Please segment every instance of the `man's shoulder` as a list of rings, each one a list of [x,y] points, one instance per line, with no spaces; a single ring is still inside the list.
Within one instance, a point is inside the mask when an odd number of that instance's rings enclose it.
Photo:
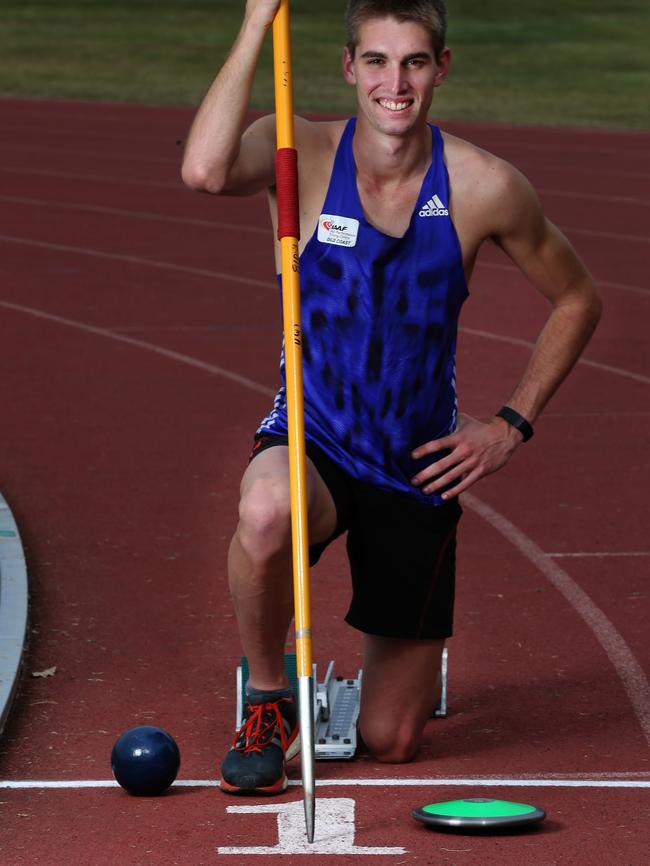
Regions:
[[[318,151],[336,149],[344,129],[348,121],[346,119],[316,120],[297,115],[295,115],[295,124],[296,144],[299,149],[306,149]]]
[[[349,122],[349,118],[318,119],[294,113],[293,119],[296,136],[309,136],[330,138],[340,136],[347,123]],[[264,113],[252,118],[248,129],[262,129],[274,131],[276,126],[277,118],[276,113]]]
[[[294,114],[294,143],[299,155],[298,163],[302,185],[308,186],[322,174],[323,170],[331,164],[343,131],[347,123],[346,119],[317,120]],[[265,141],[265,146],[274,150],[276,145],[276,114],[267,114],[260,117],[249,126],[244,135],[248,141],[261,140]]]
[[[470,142],[443,131],[445,157],[450,179],[450,185],[455,194],[463,198],[470,195],[477,204],[480,198],[491,208],[498,199],[502,204],[505,200],[518,199],[522,196],[528,197],[532,190],[528,181],[515,166],[498,156]]]
[[[515,170],[508,162],[494,154],[464,139],[458,137],[447,132],[441,131],[443,139],[445,159],[450,175],[457,175],[470,178],[474,181],[490,178],[496,181],[502,180]]]

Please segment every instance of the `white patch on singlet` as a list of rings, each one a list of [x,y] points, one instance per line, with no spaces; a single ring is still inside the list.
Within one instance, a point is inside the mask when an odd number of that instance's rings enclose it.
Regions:
[[[319,218],[318,233],[318,240],[321,242],[346,247],[352,247],[356,246],[359,227],[359,221],[352,218],[336,215],[321,214]]]

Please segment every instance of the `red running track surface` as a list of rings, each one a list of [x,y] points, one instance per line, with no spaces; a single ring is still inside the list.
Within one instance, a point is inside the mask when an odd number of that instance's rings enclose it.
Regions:
[[[30,572],[31,624],[25,676],[0,746],[0,846],[3,866],[42,864],[184,864],[273,862],[280,853],[301,864],[300,837],[285,833],[275,854],[219,854],[217,849],[278,845],[277,814],[227,812],[227,807],[277,807],[301,801],[297,785],[276,801],[228,799],[211,785],[234,725],[234,671],[240,649],[225,577],[226,551],[235,520],[238,484],[253,431],[276,387],[281,323],[264,197],[222,200],[190,193],[179,182],[181,145],[192,117],[187,109],[6,100],[0,102],[4,134],[0,147],[0,413],[3,453],[0,484],[21,529]],[[568,234],[603,288],[605,318],[586,355],[539,422],[536,437],[501,473],[482,482],[464,499],[456,636],[450,643],[450,716],[430,724],[417,762],[404,767],[379,766],[363,755],[349,764],[319,764],[319,808],[357,817],[313,861],[466,864],[621,864],[647,864],[650,715],[648,617],[647,447],[650,440],[647,269],[650,181],[650,134],[448,123],[447,127],[517,164],[537,186],[548,214]],[[481,255],[461,324],[459,383],[463,411],[486,418],[508,397],[544,317],[545,307],[503,257],[489,248]],[[163,798],[134,800],[116,788],[81,789],[75,782],[109,780],[109,751],[119,731],[138,723],[157,723],[174,733],[182,752],[182,785]],[[530,834],[488,837],[438,835],[411,821],[410,809],[427,802],[483,794],[541,804],[550,817]],[[342,623],[349,591],[341,545],[330,551],[312,575],[316,657],[321,665],[335,657],[340,673],[355,673],[360,663],[358,636]],[[405,849],[373,854],[354,849],[358,847]],[[23,787],[30,780],[70,787]],[[56,665],[51,678],[29,676]]]

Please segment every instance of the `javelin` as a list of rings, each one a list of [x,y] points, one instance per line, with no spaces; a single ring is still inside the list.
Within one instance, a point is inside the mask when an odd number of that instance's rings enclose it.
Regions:
[[[306,485],[303,387],[302,374],[302,333],[300,313],[299,245],[300,227],[298,196],[297,154],[294,143],[293,98],[289,17],[289,0],[282,0],[273,24],[274,70],[277,133],[276,182],[278,209],[278,236],[281,246],[281,261],[289,451],[291,503],[295,626],[299,705],[303,798],[308,841],[313,843],[315,820],[314,691],[311,634]]]

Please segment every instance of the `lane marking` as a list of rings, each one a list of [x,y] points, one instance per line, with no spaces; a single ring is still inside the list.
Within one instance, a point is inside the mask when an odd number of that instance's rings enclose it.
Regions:
[[[544,554],[548,557],[553,558],[598,558],[621,557],[646,557],[650,556],[650,551],[627,551],[615,552],[610,551],[606,552],[552,552]]]
[[[517,159],[517,168],[529,177],[536,172],[543,172],[552,171],[554,175],[558,175],[562,173],[572,176],[581,175],[587,175],[593,178],[598,175],[598,170],[595,168],[572,165],[563,165],[555,164],[544,161],[538,161],[525,156],[519,156]],[[602,172],[606,176],[611,177],[646,180],[650,177],[650,173],[642,171],[612,169]]]
[[[43,207],[122,216],[172,223],[197,225],[206,228],[232,231],[237,232],[251,232],[271,237],[273,233],[270,227],[251,226],[237,223],[226,223],[195,218],[171,217],[148,212],[141,212],[124,209],[113,208],[74,202],[63,202],[56,200],[44,200],[21,196],[0,195],[0,201]],[[561,225],[557,225],[562,231],[569,234],[573,233],[597,238],[644,243],[650,243],[650,237],[625,234],[592,229],[576,228]],[[514,266],[510,266],[512,270],[519,272]]]
[[[277,284],[267,281],[262,281],[205,269],[197,269],[189,266],[160,262],[154,260],[95,250],[88,248],[65,245],[2,234],[0,238],[3,242],[25,245],[31,245],[64,252],[126,261],[132,263],[160,267],[189,272],[195,275],[221,278],[246,284],[257,285],[277,291]],[[596,280],[597,286],[629,291],[644,296],[650,295],[650,290],[640,287],[629,285],[624,283]],[[478,261],[475,267],[500,270],[521,275],[519,269],[512,265]],[[221,227],[240,229],[239,225],[214,223],[214,227]],[[242,230],[257,233],[266,233],[265,229],[250,227]],[[164,219],[152,216],[151,219]],[[137,216],[144,216],[139,212]],[[124,212],[129,214],[133,212]]]
[[[272,232],[270,228],[265,228],[243,224],[224,223],[215,221],[184,217],[172,217],[160,214],[84,204],[36,199],[16,196],[0,195],[0,201],[22,204],[34,204],[40,207],[53,207],[70,210],[79,210],[85,212],[104,214],[175,224],[185,224],[220,230],[232,230],[238,232],[261,234],[271,236]]]
[[[647,773],[639,773],[644,778],[636,778],[637,774],[613,774],[611,779],[605,774],[586,774],[582,777],[568,778],[553,774],[527,777],[502,777],[496,776],[456,777],[372,778],[316,779],[316,787],[505,787],[528,788],[633,789],[650,788],[650,779]],[[15,790],[29,790],[34,789],[59,790],[120,788],[116,780],[69,780],[65,781],[47,780],[0,780],[0,789]],[[215,779],[179,779],[172,784],[176,788],[219,788],[219,781]],[[289,786],[300,787],[303,783],[299,780],[289,780]]]
[[[317,782],[317,786],[332,787],[356,786],[363,787],[421,787],[425,786],[436,787],[516,787],[525,788],[529,787],[590,788],[650,788],[650,780],[611,780],[607,781],[566,779],[562,780],[554,779],[520,779],[496,778],[488,779],[480,778],[450,779],[428,779],[424,778],[402,779],[380,779],[354,780],[336,779]],[[289,780],[289,786],[301,786],[302,782],[298,780]]]
[[[526,142],[508,137],[506,140],[501,139],[497,139],[498,143],[497,146],[506,148],[510,146],[526,149],[540,150],[545,153],[551,150],[563,151],[581,153],[586,151],[590,154],[597,154],[616,156],[620,156],[623,152],[627,156],[633,156],[646,157],[647,151],[645,148],[641,149],[628,149],[620,151],[614,146],[610,147],[603,147],[595,146],[592,148],[589,144],[581,145],[574,145],[562,144],[555,142],[551,142],[540,144],[531,141]]]
[[[591,201],[601,202],[604,198],[609,202],[638,205],[647,207],[650,206],[650,200],[627,196],[619,196],[609,195],[601,197],[599,194],[581,193],[575,193],[569,190],[557,190],[535,186],[536,192],[541,195],[547,195],[560,197],[579,198]]]
[[[35,145],[27,145],[19,143],[0,143],[0,150],[6,151],[19,155],[23,153],[31,153],[62,156],[77,156],[126,161],[166,164],[178,166],[181,158],[180,152],[177,157],[168,157],[144,155],[133,153],[120,153],[110,149],[97,150],[77,148],[59,147],[46,147]],[[605,167],[597,170],[593,168],[573,165],[564,165],[531,159],[524,157],[518,157],[521,163],[518,167],[526,173],[551,170],[556,174],[567,173],[573,176],[580,174],[586,174],[590,176],[608,177],[637,178],[646,179],[650,178],[650,173],[643,171],[635,171]],[[621,159],[621,154],[617,153],[617,158]]]
[[[166,157],[135,154],[119,153],[111,149],[99,150],[95,151],[86,149],[45,147],[34,145],[0,143],[0,150],[14,152],[18,154],[25,153],[41,153],[49,155],[66,156],[85,156],[102,159],[111,159],[124,161],[154,163],[178,166],[180,170],[181,154],[176,157]]]
[[[117,178],[104,175],[97,175],[45,169],[25,168],[10,167],[5,165],[0,165],[0,171],[9,174],[27,174],[31,176],[47,176],[100,183],[120,184],[140,186],[149,186],[169,188],[181,191],[183,186],[180,176],[180,159],[179,157],[178,170],[179,179],[177,182],[149,181],[140,179],[124,178]],[[645,199],[626,196],[584,193],[576,191],[559,190],[536,187],[537,193],[561,197],[569,197],[573,199],[584,199],[590,201],[597,201],[601,203],[610,202],[625,204],[632,204],[646,207],[650,206],[650,201]]]
[[[291,854],[314,855],[398,855],[407,853],[403,847],[368,847],[355,845],[355,801],[348,798],[329,798],[319,800],[315,815],[314,841],[308,843],[305,832],[304,807],[302,802],[278,803],[267,805],[244,805],[227,807],[226,812],[230,814],[277,814],[277,832],[278,840],[276,846],[220,847],[216,849],[219,855],[282,855]]]
[[[91,334],[113,340],[158,354],[173,361],[188,365],[213,375],[219,376],[267,397],[275,395],[275,390],[264,386],[248,378],[221,367],[201,361],[195,358],[165,348],[160,346],[110,331],[106,329],[85,324],[56,315],[4,301],[0,301],[0,306]]]
[[[251,334],[255,331],[266,331],[277,335],[277,327],[270,323],[229,325],[216,323],[203,325],[175,325],[153,324],[126,325],[117,323],[110,324],[107,329],[113,333],[154,333],[214,335],[225,332],[231,334],[236,331]],[[646,415],[650,415],[650,411],[646,412],[640,411],[612,411],[614,412],[590,413],[597,417],[605,415],[618,418],[624,417],[642,417]],[[571,413],[571,417],[579,417],[579,413]]]
[[[534,565],[566,599],[591,630],[603,649],[620,678],[634,709],[648,744],[650,746],[650,684],[644,671],[631,650],[613,624],[582,588],[558,565],[546,556],[531,538],[527,536],[503,515],[471,493],[464,493],[463,503],[480,516],[502,535]]]
[[[577,228],[565,226],[560,226],[561,230],[569,234],[583,235],[588,237],[601,238],[607,238],[615,240],[642,243],[650,243],[650,238],[646,235],[641,236],[618,233],[612,233],[600,230]]]
[[[561,593],[590,629],[603,648],[624,686],[647,742],[650,744],[650,685],[646,676],[631,650],[611,622],[582,589],[527,536],[504,516],[470,493],[465,493],[462,501],[489,523],[526,557]],[[187,364],[213,374],[222,376],[259,393],[272,396],[274,391],[237,374],[139,340],[116,334],[106,330],[9,302],[0,301],[0,306],[21,312],[109,339],[118,341],[154,352],[172,360]]]
[[[278,289],[277,285],[267,281],[205,269],[196,268],[180,264],[133,256],[125,254],[107,252],[88,248],[35,240],[8,235],[0,234],[0,241],[25,246],[32,246],[57,252],[65,252],[88,257],[111,260],[185,273],[201,277],[207,277],[211,279],[221,279],[228,282],[233,282],[268,289]]]
[[[86,148],[56,147],[45,147],[13,141],[0,144],[0,150],[12,152],[18,155],[22,153],[43,153],[48,155],[55,154],[59,156],[81,156],[106,158],[134,162],[154,162],[178,166],[182,157],[180,151],[177,157],[165,156],[151,157],[147,155],[134,153],[120,153],[110,149],[94,150]],[[537,160],[529,157],[521,156],[519,159],[526,173],[551,170],[556,174],[561,173],[573,175],[582,174],[603,177],[650,178],[650,173],[642,170],[617,169],[606,167],[599,170],[594,168],[572,165],[566,165]],[[623,152],[634,156],[642,155],[642,151],[614,151],[603,148],[588,151],[591,153],[615,153],[619,160]],[[536,149],[541,150],[547,155],[549,150],[574,150],[582,153],[586,148],[571,148],[556,146],[537,145]],[[504,143],[498,143],[497,147],[507,149],[513,146],[523,149],[532,149],[536,146],[508,141]],[[123,142],[124,136],[111,135],[112,140]],[[151,141],[151,139],[138,136],[139,141]],[[104,137],[95,133],[93,137],[99,138],[104,142]],[[133,138],[129,136],[128,141],[132,142]]]
[[[646,297],[650,296],[650,289],[619,282],[606,281],[598,279],[594,279],[598,288],[610,288],[624,290],[636,293]],[[520,275],[525,280],[522,273],[517,267],[503,263],[497,263],[481,261],[476,262],[475,267],[506,271]]]
[[[88,248],[65,245],[0,234],[0,241],[22,245],[110,260],[122,261],[131,264],[141,265],[187,273],[197,276],[224,280],[278,291],[278,286],[270,282],[211,270],[194,268],[183,265],[121,254],[109,253]],[[581,357],[576,366],[586,366],[646,384],[650,384],[650,377],[628,370]],[[459,332],[532,350],[534,346],[533,342],[460,325]],[[0,302],[3,306],[8,306],[19,311],[34,311],[30,308],[13,305],[8,302]],[[119,340],[119,336],[104,329],[95,329],[105,335]],[[83,325],[66,319],[66,323],[83,329]],[[47,318],[47,314],[39,313],[43,318]],[[230,376],[238,375],[231,372]]]
[[[498,147],[513,146],[547,152],[556,150],[580,153],[587,152],[620,157],[624,155],[643,157],[647,154],[646,143],[648,136],[644,131],[615,128],[608,130],[587,130],[583,127],[565,127],[560,130],[544,129],[544,143],[540,144],[532,141],[513,138],[511,134],[525,132],[526,128],[522,124],[479,121],[446,121],[445,125],[458,130],[470,130],[476,135],[481,134],[496,141]],[[42,123],[45,118],[54,120],[57,126],[44,129],[39,123],[38,134],[48,136],[69,135],[61,130],[60,120],[62,107],[66,110],[66,120],[74,120],[84,125],[88,122],[88,114],[72,111],[81,104],[105,112],[107,106],[116,107],[106,102],[101,103],[90,100],[76,101],[61,99],[46,101],[52,108],[52,112],[40,107],[34,111],[21,108],[27,100],[5,96],[0,100],[5,114],[21,124],[8,127],[3,126],[4,131],[33,134],[38,131],[24,124],[24,119],[36,119]],[[75,139],[85,138],[118,141],[160,142],[162,132],[171,122],[184,124],[184,132],[191,122],[191,112],[181,114],[178,109],[145,103],[129,106],[122,103],[118,107],[121,111],[143,107],[154,114],[147,118],[148,125],[160,125],[159,135],[121,134],[112,126],[101,132],[78,128],[74,130]],[[585,144],[558,142],[558,137],[575,139],[582,136],[586,138]],[[624,142],[630,144],[639,142],[640,147],[621,147]],[[124,118],[129,123],[136,118],[131,115]],[[262,116],[263,112],[253,112],[254,117]],[[499,134],[505,132],[508,136],[504,138]],[[594,139],[603,143],[594,145]]]
[[[623,283],[608,281],[597,280],[596,283],[598,287],[610,288],[624,290],[647,296],[650,296],[650,289],[645,288]]]
[[[79,141],[83,139],[98,140],[103,143],[114,142],[126,142],[132,145],[137,142],[150,145],[154,143],[159,147],[162,138],[169,133],[169,123],[171,119],[167,118],[160,123],[160,128],[157,135],[144,135],[133,132],[120,134],[113,126],[103,132],[86,129],[82,130],[78,128],[73,131],[74,138]],[[71,132],[67,130],[63,131],[59,128],[47,130],[39,125],[38,129],[23,125],[17,126],[11,126],[3,124],[3,133],[11,132],[40,138],[62,136],[70,137]],[[33,113],[29,114],[21,112],[20,117],[27,117],[41,118],[48,115],[44,113]],[[186,120],[183,124],[182,132],[184,137],[192,121],[191,115]],[[169,140],[178,141],[182,136],[170,135]],[[56,114],[61,125],[61,114],[57,106]],[[0,102],[3,108],[3,120],[7,105]],[[83,124],[88,124],[88,116],[84,115]],[[639,151],[632,150],[629,154],[637,154]],[[146,123],[151,124],[152,119],[148,118]],[[81,116],[75,119],[83,120]],[[102,103],[104,107],[109,103]]]
[[[641,409],[628,411],[621,409],[622,410],[584,411],[570,411],[572,410],[554,412],[553,410],[545,411],[544,418],[564,419],[587,418],[591,417],[596,418],[602,418],[606,417],[615,418],[645,418],[650,416],[650,411],[642,410]],[[132,329],[137,331],[137,325]],[[152,326],[153,331],[156,326]],[[161,326],[160,330],[165,329]]]
[[[32,176],[41,176],[86,181],[96,184],[107,183],[114,185],[121,184],[129,186],[139,186],[172,189],[178,192],[183,192],[183,187],[180,178],[180,163],[179,166],[179,182],[145,180],[141,179],[136,180],[129,178],[112,178],[105,175],[81,174],[68,171],[59,171],[33,168],[19,169],[0,165],[0,171],[9,174],[26,174]]]
[[[497,334],[479,329],[464,326],[460,326],[458,330],[469,335],[491,340],[507,343],[512,345],[529,349],[534,349],[535,344],[529,341],[517,338]],[[650,377],[624,369],[601,363],[590,359],[580,358],[578,364],[607,372],[616,374],[646,384],[650,384]]]

